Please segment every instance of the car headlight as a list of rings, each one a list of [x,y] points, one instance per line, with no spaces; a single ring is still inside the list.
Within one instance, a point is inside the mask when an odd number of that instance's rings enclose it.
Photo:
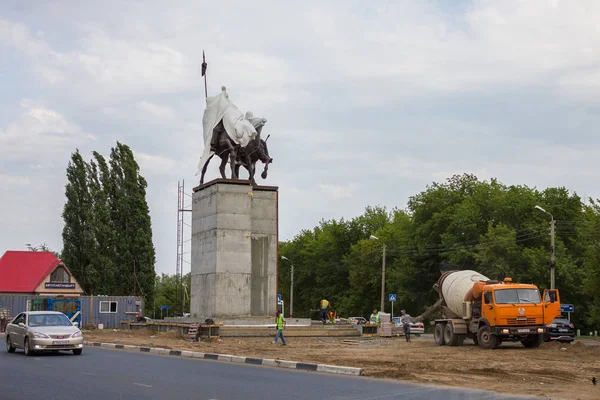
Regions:
[[[75,333],[72,336],[72,338],[78,338],[82,336],[82,335],[81,331],[79,331]]]
[[[34,339],[35,338],[39,338],[43,339],[46,338],[50,338],[49,336],[43,333],[39,332],[33,332]]]

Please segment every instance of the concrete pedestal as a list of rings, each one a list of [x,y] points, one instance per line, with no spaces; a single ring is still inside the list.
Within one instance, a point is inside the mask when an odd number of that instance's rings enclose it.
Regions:
[[[192,211],[191,270],[191,299],[190,312],[192,318],[221,318],[227,316],[273,316],[276,310],[278,247],[278,187],[253,186],[248,181],[240,181],[217,179],[194,189]]]

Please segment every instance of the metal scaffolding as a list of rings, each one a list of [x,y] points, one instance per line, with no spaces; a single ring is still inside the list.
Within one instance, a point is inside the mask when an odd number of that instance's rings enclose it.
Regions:
[[[190,224],[186,222],[185,214],[192,211],[190,206],[185,207],[186,197],[187,196],[191,198],[192,196],[185,192],[185,181],[183,180],[180,182],[178,181],[177,232],[177,249],[176,272],[176,304],[182,303],[182,313],[185,313],[185,300],[187,295],[187,289],[183,280],[183,269],[184,263],[191,264],[184,259],[184,255],[190,253],[185,251],[185,244],[190,242],[191,238],[186,240],[185,237],[185,228],[191,228]]]

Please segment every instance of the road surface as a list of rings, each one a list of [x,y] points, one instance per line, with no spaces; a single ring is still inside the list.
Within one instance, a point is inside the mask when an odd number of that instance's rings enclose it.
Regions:
[[[84,399],[89,400],[121,399],[128,400],[141,399],[248,400],[279,399],[292,400],[297,399],[326,400],[465,399],[522,399],[527,397],[506,397],[496,393],[417,385],[393,381],[288,370],[277,368],[182,358],[99,348],[85,348],[81,356],[75,356],[70,353],[44,354],[27,357],[20,351],[10,354],[2,347],[0,351],[0,399]],[[4,336],[0,335],[3,345]]]

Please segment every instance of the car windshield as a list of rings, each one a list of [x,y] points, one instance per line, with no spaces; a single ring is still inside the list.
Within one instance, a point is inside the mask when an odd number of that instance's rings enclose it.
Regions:
[[[540,296],[538,290],[534,289],[503,289],[495,291],[495,296],[496,304],[515,304],[532,303],[536,304],[540,303]]]
[[[61,314],[35,314],[29,316],[29,326],[33,327],[48,326],[71,326],[73,325],[69,319],[65,315]]]

